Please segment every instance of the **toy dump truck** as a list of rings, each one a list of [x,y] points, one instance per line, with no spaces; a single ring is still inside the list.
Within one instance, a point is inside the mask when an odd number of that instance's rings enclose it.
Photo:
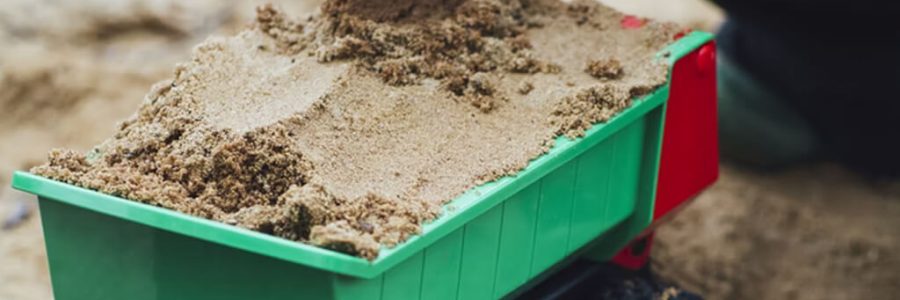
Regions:
[[[21,172],[12,179],[14,188],[38,195],[54,293],[57,299],[481,299],[499,298],[521,291],[573,257],[584,256],[600,260],[612,259],[628,266],[641,266],[650,250],[645,241],[652,236],[648,228],[717,179],[717,156],[716,135],[715,48],[710,34],[691,31],[657,54],[671,64],[670,81],[610,120],[592,127],[584,137],[573,140],[561,136],[549,152],[534,160],[521,173],[476,187],[446,205],[442,216],[425,226],[420,234],[391,249],[384,250],[372,261],[104,194]]]

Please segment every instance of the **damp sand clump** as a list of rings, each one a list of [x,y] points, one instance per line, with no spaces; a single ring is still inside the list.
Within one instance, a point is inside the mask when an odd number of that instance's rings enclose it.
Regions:
[[[606,121],[642,95],[665,83],[667,66],[653,58],[679,28],[653,21],[638,29],[620,29],[621,14],[594,2],[518,1],[505,0],[407,1],[330,0],[324,3],[319,14],[300,21],[269,5],[258,8],[256,21],[234,37],[213,37],[194,48],[191,60],[177,65],[172,79],[155,84],[134,116],[120,124],[116,134],[87,153],[64,150],[51,150],[49,162],[33,169],[34,173],[101,192],[374,260],[382,247],[392,247],[420,231],[422,224],[438,217],[442,206],[468,189],[521,170],[532,159],[546,152],[559,134],[577,138],[594,123]],[[596,76],[587,66],[597,56],[616,60],[615,76]],[[609,74],[608,63],[601,71]]]

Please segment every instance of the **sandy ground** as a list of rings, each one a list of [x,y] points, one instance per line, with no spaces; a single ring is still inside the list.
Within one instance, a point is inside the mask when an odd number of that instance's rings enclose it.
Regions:
[[[896,299],[900,293],[900,191],[898,183],[868,182],[833,165],[818,165],[775,174],[759,174],[727,165],[722,166],[721,178],[714,186],[697,198],[670,222],[660,227],[652,254],[653,268],[667,280],[712,299]]]
[[[820,165],[769,175],[724,165],[720,180],[658,232],[653,261],[654,268],[667,279],[712,299],[891,299],[900,296],[900,182],[868,182],[833,165]],[[50,147],[88,148],[113,132],[115,123],[133,112],[152,83],[169,76],[174,63],[185,58],[191,46],[209,35],[235,32],[253,12],[254,1],[120,1],[114,6],[103,0],[95,0],[71,4],[46,1],[12,0],[0,4],[0,95],[0,186],[7,187],[12,170],[25,169],[43,160]],[[46,260],[35,203],[32,197],[0,188],[0,216],[4,217],[30,207],[33,214],[15,227],[0,230],[0,299],[50,299],[51,295]],[[679,22],[697,28],[712,30],[722,21],[722,13],[702,0],[606,0],[610,4],[631,13]],[[288,9],[308,12],[316,3],[286,0]]]

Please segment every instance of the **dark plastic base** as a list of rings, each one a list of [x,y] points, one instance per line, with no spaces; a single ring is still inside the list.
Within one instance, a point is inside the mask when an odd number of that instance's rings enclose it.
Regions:
[[[552,299],[649,300],[663,299],[676,300],[702,300],[701,296],[681,289],[656,278],[647,267],[634,271],[619,267],[611,263],[599,263],[588,260],[578,260],[518,297],[517,299]]]

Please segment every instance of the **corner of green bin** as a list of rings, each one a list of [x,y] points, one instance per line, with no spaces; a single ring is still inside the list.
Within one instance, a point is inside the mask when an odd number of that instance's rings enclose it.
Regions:
[[[13,174],[10,186],[15,189],[18,190],[32,193],[39,181],[37,176],[32,174],[25,171],[14,171]]]
[[[657,53],[657,57],[664,58],[669,65],[673,65],[680,59],[714,38],[712,33],[700,31],[691,31],[675,41],[666,47],[661,51]]]

